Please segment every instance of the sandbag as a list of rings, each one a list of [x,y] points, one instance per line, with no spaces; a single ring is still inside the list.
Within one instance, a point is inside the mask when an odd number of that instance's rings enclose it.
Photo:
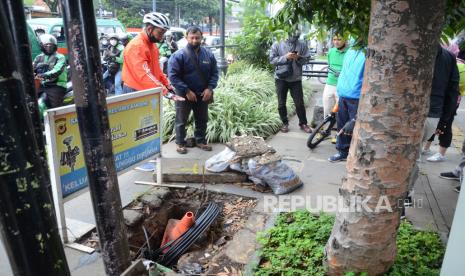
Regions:
[[[265,183],[272,189],[274,194],[280,195],[289,193],[304,185],[300,179],[289,166],[280,160],[262,165],[255,160],[251,158],[248,162],[248,169],[250,174],[253,178],[257,178],[261,180]]]
[[[222,172],[228,170],[231,160],[235,157],[236,153],[229,148],[227,146],[223,151],[211,157],[205,162],[205,166],[208,171],[213,172]]]

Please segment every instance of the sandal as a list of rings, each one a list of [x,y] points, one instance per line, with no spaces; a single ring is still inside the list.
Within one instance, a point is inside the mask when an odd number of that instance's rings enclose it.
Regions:
[[[186,147],[182,145],[178,145],[176,151],[180,154],[186,154],[187,152],[187,151]]]
[[[206,144],[197,144],[197,147],[205,151],[212,151],[212,147]]]

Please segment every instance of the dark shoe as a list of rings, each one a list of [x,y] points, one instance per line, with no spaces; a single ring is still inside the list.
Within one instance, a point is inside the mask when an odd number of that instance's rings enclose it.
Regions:
[[[196,143],[195,138],[189,137],[191,138],[187,138],[186,141],[186,147],[190,148],[194,148],[196,145]]]
[[[307,133],[311,133],[312,131],[312,129],[306,124],[303,124],[299,125],[301,130]]]
[[[201,149],[205,151],[212,151],[212,147],[206,144],[197,144],[196,146]]]
[[[183,145],[177,145],[177,147],[176,151],[180,154],[186,154],[187,152],[187,150],[185,146]]]
[[[412,197],[411,196],[407,196],[404,201],[404,207],[411,207],[413,203]]]
[[[333,163],[344,161],[346,161],[347,158],[347,154],[338,153],[328,158],[329,161]]]
[[[454,188],[454,192],[455,190],[458,194],[459,192],[460,194],[461,186],[457,186]]]
[[[284,133],[290,132],[289,131],[289,129],[288,124],[284,124],[281,128],[280,131]]]
[[[455,180],[459,181],[460,179],[460,177],[455,175],[454,173],[450,172],[443,172],[445,173],[440,173],[440,176],[439,177],[444,179]]]

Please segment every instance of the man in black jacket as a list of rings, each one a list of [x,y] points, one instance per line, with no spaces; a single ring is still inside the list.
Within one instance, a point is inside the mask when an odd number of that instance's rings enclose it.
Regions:
[[[430,97],[430,103],[428,115],[425,122],[423,137],[422,142],[426,142],[433,134],[442,134],[447,130],[449,121],[454,115],[458,97],[459,72],[457,66],[456,59],[454,55],[438,45],[438,47],[433,74],[432,87]],[[407,197],[404,202],[404,206],[411,206],[412,204],[413,187],[418,177],[418,167],[416,164],[409,178],[409,192]]]
[[[455,56],[451,53],[438,45],[433,77],[429,111],[425,124],[423,142],[425,142],[434,134],[442,134],[448,130],[451,126],[448,123],[454,115],[457,104],[458,94],[459,74]]]

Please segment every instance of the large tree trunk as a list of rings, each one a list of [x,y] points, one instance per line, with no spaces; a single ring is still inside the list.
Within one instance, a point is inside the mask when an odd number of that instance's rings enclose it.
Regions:
[[[409,176],[417,158],[429,101],[434,60],[439,36],[443,22],[445,0],[400,1],[396,0],[371,0],[371,18],[364,81],[356,125],[347,163],[347,177],[343,181],[340,193],[345,203],[354,201],[354,196],[366,203],[366,208],[356,208],[347,212],[342,211],[338,212],[331,236],[326,246],[327,260],[330,275],[341,275],[347,271],[366,272],[370,275],[378,275],[387,271],[394,262],[396,254],[396,239],[401,207],[398,203],[406,196]]]

